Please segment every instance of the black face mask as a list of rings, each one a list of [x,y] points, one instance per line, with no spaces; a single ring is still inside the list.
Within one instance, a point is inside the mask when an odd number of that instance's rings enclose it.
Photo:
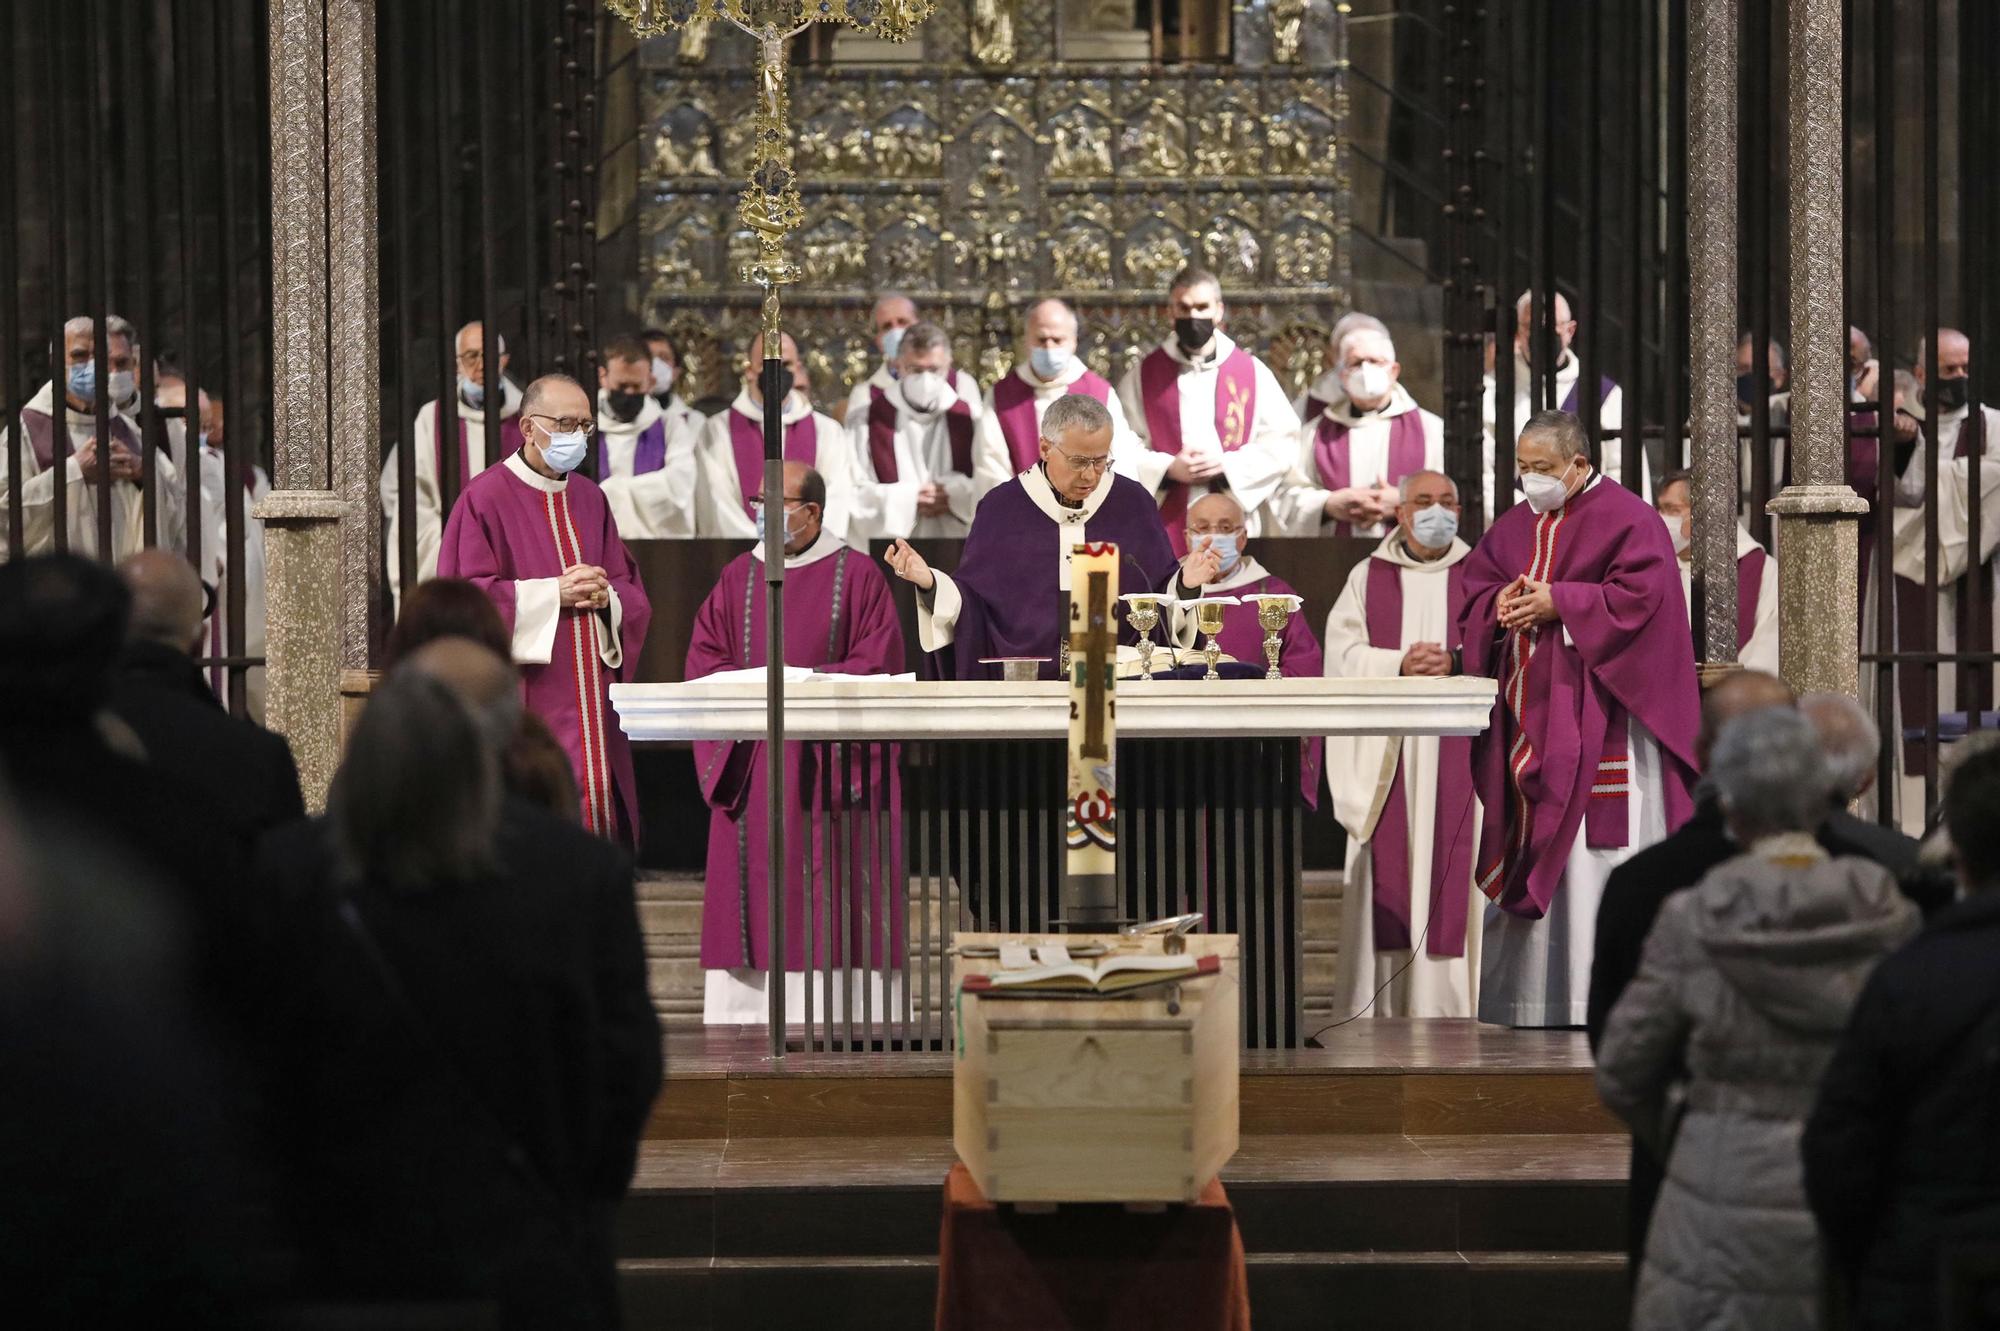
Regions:
[[[1937,381],[1935,391],[1936,405],[1941,410],[1949,412],[1964,408],[1968,401],[1969,377],[1962,376],[1953,378],[1941,378]]]
[[[613,418],[621,422],[629,422],[636,419],[647,399],[647,394],[636,391],[611,390],[606,393],[605,401],[606,409]]]
[[[790,396],[796,384],[796,375],[788,368],[781,368],[779,374],[777,400],[781,405]],[[761,371],[760,373],[760,390],[761,388]]]
[[[1739,374],[1736,380],[1736,398],[1737,402],[1747,408],[1754,400],[1756,381],[1754,374]]]
[[[1214,337],[1215,321],[1209,318],[1184,317],[1175,319],[1173,327],[1177,343],[1186,353],[1193,354],[1205,348]]]

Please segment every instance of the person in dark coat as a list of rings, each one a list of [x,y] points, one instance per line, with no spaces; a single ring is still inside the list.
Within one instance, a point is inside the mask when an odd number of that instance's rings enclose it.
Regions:
[[[134,555],[119,565],[119,574],[132,598],[125,645],[115,672],[109,708],[137,738],[151,767],[196,796],[247,855],[262,834],[305,815],[300,779],[287,741],[253,722],[229,715],[204,682],[192,655],[201,639],[204,604],[202,585],[185,559],[157,547]]]
[[[1851,1295],[1854,1327],[1882,1330],[1939,1326],[1940,1271],[1957,1247],[2000,1243],[2000,1156],[1995,1153],[1994,1106],[2000,1103],[2000,749],[1987,748],[1964,757],[1949,777],[1942,812],[1965,897],[1936,916],[1921,936],[1885,961],[1869,978],[1823,1082],[1802,1143],[1807,1193],[1834,1270]]]
[[[1873,789],[1881,746],[1880,731],[1861,705],[1850,695],[1822,692],[1800,697],[1799,710],[1814,727],[1837,785],[1825,827],[1828,833],[1855,848],[1850,852],[1872,860],[1888,870],[1928,915],[1948,904],[1951,894],[1927,890],[1929,885],[1918,876],[1918,842],[1897,828],[1866,820],[1849,812],[1850,807]]]
[[[268,837],[259,860],[273,893],[271,1075],[287,1175],[284,1194],[302,1255],[301,1295],[350,1302],[416,1300],[497,1306],[503,1328],[607,1327],[618,1322],[610,1218],[628,1185],[661,1070],[660,1030],[649,998],[630,858],[615,846],[504,792],[498,758],[519,714],[519,685],[512,668],[472,642],[450,638],[418,650],[370,698],[331,791],[327,815]]]

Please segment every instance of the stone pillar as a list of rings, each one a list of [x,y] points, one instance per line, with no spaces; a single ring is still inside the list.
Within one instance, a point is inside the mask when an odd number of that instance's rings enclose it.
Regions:
[[[338,760],[341,729],[341,669],[357,640],[366,666],[368,573],[350,562],[368,537],[367,504],[356,506],[376,421],[376,296],[374,163],[373,0],[271,0],[269,10],[275,489],[254,511],[267,530],[267,719],[293,745],[309,807],[320,808]]]
[[[1790,298],[1792,324],[1791,445],[1793,483],[1772,500],[1768,509],[1777,519],[1782,674],[1799,691],[1858,692],[1857,599],[1858,520],[1868,506],[1846,483],[1846,329],[1843,272],[1842,0],[1790,0],[1788,77]]]
[[[1735,350],[1737,339],[1737,0],[1693,0],[1688,11],[1688,188],[1687,239],[1690,280],[1691,425],[1693,476],[1690,497],[1694,511],[1693,567],[1703,591],[1699,638],[1704,676],[1731,668],[1737,660],[1737,603],[1736,548],[1739,458],[1735,404]]]

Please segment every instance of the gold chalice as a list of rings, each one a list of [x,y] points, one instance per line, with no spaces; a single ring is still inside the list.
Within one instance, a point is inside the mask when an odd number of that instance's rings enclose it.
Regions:
[[[1155,644],[1151,637],[1152,631],[1159,625],[1163,607],[1171,603],[1171,599],[1157,593],[1129,593],[1119,598],[1127,604],[1127,621],[1138,635],[1138,647],[1142,679],[1151,679],[1151,659]]]
[[[1281,633],[1290,617],[1300,606],[1302,598],[1289,594],[1263,594],[1253,598],[1257,605],[1260,625],[1265,629],[1264,648],[1268,666],[1265,679],[1278,681],[1282,676],[1279,665],[1281,649]]]
[[[1203,597],[1196,601],[1196,627],[1207,638],[1203,650],[1207,668],[1203,678],[1208,681],[1221,678],[1216,668],[1220,652],[1217,638],[1223,627],[1225,607],[1239,603],[1236,597]]]

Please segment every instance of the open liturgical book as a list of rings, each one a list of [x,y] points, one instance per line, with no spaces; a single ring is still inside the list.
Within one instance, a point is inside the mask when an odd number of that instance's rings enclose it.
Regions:
[[[988,975],[967,975],[963,987],[968,992],[1070,991],[1107,993],[1220,972],[1219,958],[1207,956],[1120,953],[1092,962],[1074,960],[1060,947],[1036,947],[1028,960],[1003,955],[1001,968]]]

